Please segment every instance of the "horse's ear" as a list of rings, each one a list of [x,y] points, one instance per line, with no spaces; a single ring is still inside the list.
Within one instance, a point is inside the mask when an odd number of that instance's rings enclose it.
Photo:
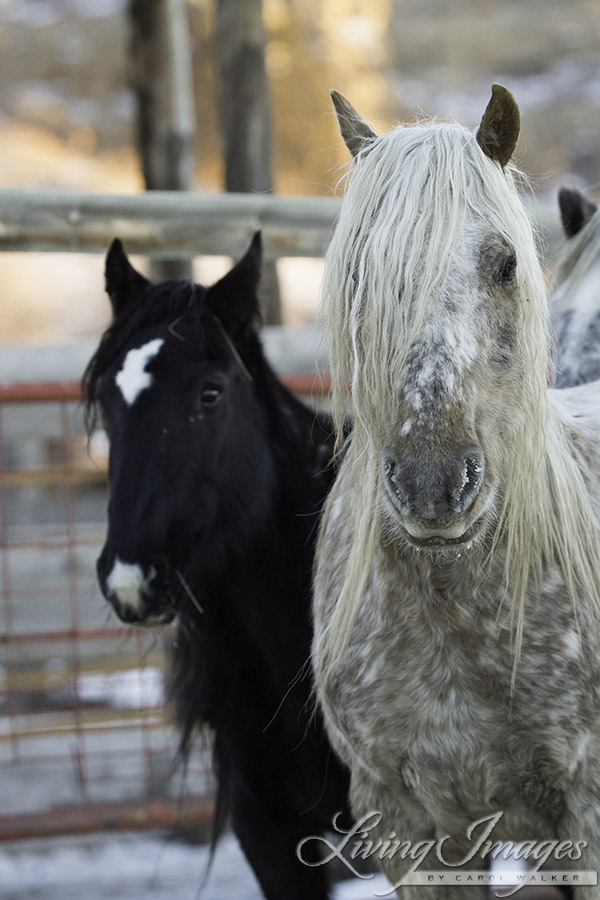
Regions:
[[[240,335],[258,314],[259,310],[257,291],[261,271],[262,251],[261,232],[256,232],[246,253],[224,277],[208,289],[206,300],[208,307],[232,336]]]
[[[354,159],[369,142],[379,137],[371,127],[358,113],[349,101],[337,91],[331,89],[330,93],[336,113],[341,134],[347,147]]]
[[[574,236],[587,224],[594,214],[598,207],[577,189],[564,187],[560,189],[558,197],[562,224],[566,235],[569,239]]]
[[[515,98],[507,88],[495,82],[492,86],[492,95],[481,121],[476,137],[481,148],[489,158],[500,163],[504,169],[514,153],[520,130],[520,112]]]
[[[107,253],[105,261],[105,288],[110,299],[114,316],[118,314],[137,292],[150,283],[147,279],[135,270],[132,266],[119,239],[114,238]]]

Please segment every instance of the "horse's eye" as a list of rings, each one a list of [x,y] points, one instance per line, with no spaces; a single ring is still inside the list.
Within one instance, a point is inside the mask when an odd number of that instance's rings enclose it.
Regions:
[[[512,281],[515,273],[517,264],[516,255],[513,253],[509,253],[504,259],[494,275],[494,282],[501,284],[507,284]]]
[[[209,386],[202,389],[200,397],[202,405],[207,407],[216,405],[221,397],[222,392],[220,388],[213,386]]]

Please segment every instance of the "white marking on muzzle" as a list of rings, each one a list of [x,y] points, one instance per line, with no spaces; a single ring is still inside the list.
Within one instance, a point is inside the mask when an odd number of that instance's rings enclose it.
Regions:
[[[136,564],[125,563],[117,557],[112,570],[105,582],[110,593],[115,595],[121,607],[128,609],[140,618],[144,617],[145,607],[143,599],[148,590],[149,583],[155,575],[155,570],[151,568],[146,578],[140,566]]]
[[[115,379],[117,385],[120,389],[126,402],[131,406],[142,392],[152,385],[153,378],[145,369],[150,360],[156,356],[164,343],[163,339],[156,338],[137,349],[130,350],[127,354],[122,367]]]

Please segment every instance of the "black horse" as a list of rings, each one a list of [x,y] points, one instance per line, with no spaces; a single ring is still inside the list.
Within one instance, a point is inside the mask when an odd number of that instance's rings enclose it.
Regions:
[[[185,752],[195,725],[208,724],[213,730],[218,789],[214,835],[219,833],[227,816],[268,900],[324,900],[328,895],[323,867],[308,867],[298,860],[295,847],[302,838],[327,830],[336,811],[347,809],[348,776],[332,753],[312,702],[312,678],[309,666],[311,574],[318,516],[331,481],[332,432],[330,419],[307,408],[286,390],[265,360],[257,332],[259,313],[256,294],[261,260],[260,235],[256,235],[244,258],[210,289],[180,279],[153,285],[132,268],[118,239],[113,242],[106,259],[106,285],[114,316],[82,378],[91,429],[97,401],[110,442],[108,536],[97,565],[102,591],[123,621],[157,625],[179,616],[173,667],[173,691]]]

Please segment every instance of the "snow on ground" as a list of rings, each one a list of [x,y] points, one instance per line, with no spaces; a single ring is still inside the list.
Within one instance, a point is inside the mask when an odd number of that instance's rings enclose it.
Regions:
[[[116,709],[137,709],[163,706],[165,702],[164,676],[162,671],[155,667],[149,666],[143,669],[137,668],[109,673],[85,674],[80,675],[78,681],[78,695],[84,703],[106,703]]]
[[[234,837],[228,835],[220,842],[208,881],[200,895],[199,890],[205,871],[209,851],[203,846],[194,846],[153,833],[104,833],[99,835],[13,842],[0,844],[0,900],[129,900],[263,900],[252,872],[245,860]],[[381,875],[367,881],[352,880],[340,883],[334,892],[334,900],[373,900],[375,891],[384,892],[387,883]]]

